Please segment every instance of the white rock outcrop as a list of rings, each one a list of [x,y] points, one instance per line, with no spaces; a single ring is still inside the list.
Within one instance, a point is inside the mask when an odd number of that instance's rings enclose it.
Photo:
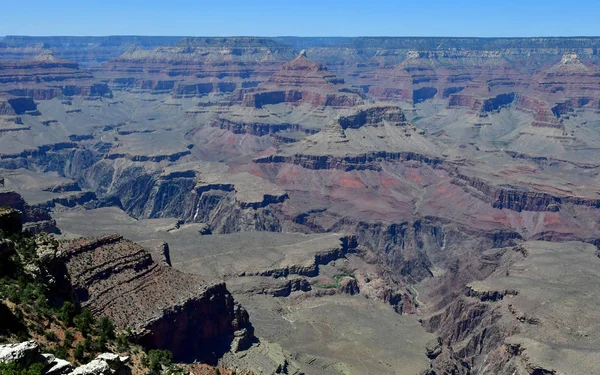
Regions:
[[[27,367],[34,362],[43,361],[44,359],[41,355],[40,347],[34,341],[27,341],[21,343],[0,345],[0,362],[5,363],[15,362]]]
[[[90,362],[75,369],[68,375],[111,375],[112,371],[109,365],[106,361],[99,359],[95,359]]]
[[[55,360],[51,362],[49,366],[52,366],[47,370],[45,371],[45,375],[65,375],[70,373],[73,369],[73,365],[69,362],[65,360],[61,359],[53,359]]]

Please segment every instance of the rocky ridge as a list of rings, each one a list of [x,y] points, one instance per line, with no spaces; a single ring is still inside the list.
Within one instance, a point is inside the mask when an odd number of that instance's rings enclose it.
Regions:
[[[13,96],[31,98],[35,100],[47,100],[56,97],[73,96],[78,95],[92,97],[112,96],[106,84],[94,82],[93,76],[90,72],[79,68],[77,63],[57,58],[49,51],[44,51],[40,55],[34,56],[31,60],[5,61],[0,62],[0,91]]]
[[[315,106],[353,107],[364,102],[358,93],[352,91],[348,86],[344,84],[344,80],[329,72],[325,66],[308,59],[306,52],[302,51],[295,59],[283,65],[280,70],[271,76],[268,81],[259,86],[256,90],[244,94],[242,104],[246,106],[260,108],[264,106],[282,103],[306,103]]]
[[[96,314],[110,317],[119,328],[132,327],[138,330],[138,339],[144,346],[171,350],[177,360],[209,359],[220,350],[229,351],[233,337],[237,338],[234,350],[244,349],[252,339],[252,329],[246,311],[236,303],[223,284],[205,286],[200,279],[179,272],[167,266],[157,264],[142,247],[116,235],[84,240],[75,240],[63,247],[66,257],[66,263],[79,303]],[[245,333],[238,335],[234,333],[241,330]],[[182,325],[181,321],[189,322]]]

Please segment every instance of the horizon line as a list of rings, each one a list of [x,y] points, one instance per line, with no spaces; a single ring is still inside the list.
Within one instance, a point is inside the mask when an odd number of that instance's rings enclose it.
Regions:
[[[72,37],[79,38],[96,38],[119,37],[161,37],[184,38],[408,38],[431,39],[438,38],[461,39],[530,39],[549,38],[558,39],[581,38],[600,38],[600,35],[583,35],[561,36],[539,35],[541,36],[414,36],[406,35],[402,36],[382,35],[372,35],[342,36],[338,35],[334,36],[321,35],[313,36],[291,35],[226,35],[215,35],[211,36],[201,35],[157,35],[135,34],[116,34],[94,35],[36,35],[14,34],[8,34],[4,35],[0,35],[0,38],[13,37],[50,38]]]

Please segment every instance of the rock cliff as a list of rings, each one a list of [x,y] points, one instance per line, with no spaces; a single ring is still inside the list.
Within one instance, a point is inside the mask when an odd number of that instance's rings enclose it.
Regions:
[[[240,349],[252,339],[252,331],[247,312],[236,303],[224,284],[206,285],[199,278],[176,271],[168,266],[155,263],[149,254],[140,246],[116,234],[103,237],[77,240],[63,246],[68,270],[78,302],[95,314],[109,316],[119,328],[132,327],[136,329],[140,343],[150,348],[170,349],[178,360],[192,360],[197,359],[214,360],[224,352],[230,350],[236,331],[243,331],[243,343],[236,349]]]
[[[270,77],[268,81],[263,84],[257,89],[244,95],[242,104],[246,106],[260,108],[264,106],[282,103],[307,103],[316,106],[352,107],[363,103],[361,96],[357,92],[353,92],[348,86],[344,84],[344,80],[332,73],[323,65],[308,59],[303,50],[300,55],[293,60],[283,65],[281,69]]]
[[[41,54],[36,56],[29,60],[5,61],[0,61],[0,91],[19,97],[27,97],[36,100],[47,100],[55,97],[72,96],[100,97],[112,95],[108,87],[105,83],[96,82],[91,72],[79,68],[77,63],[57,58],[50,51],[45,51]]]

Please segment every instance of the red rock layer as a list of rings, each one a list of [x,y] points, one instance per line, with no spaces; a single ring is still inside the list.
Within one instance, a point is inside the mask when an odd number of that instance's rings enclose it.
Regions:
[[[5,92],[15,96],[22,96],[32,98],[36,100],[45,100],[63,96],[110,96],[111,94],[106,84],[95,82],[91,72],[80,69],[77,63],[56,58],[50,53],[46,52],[30,60],[10,61],[0,61],[0,92]]]
[[[317,106],[352,107],[363,103],[362,97],[344,84],[344,80],[332,73],[323,65],[309,60],[303,51],[298,57],[287,63],[266,82],[253,92],[246,93],[243,98],[243,105],[258,108],[268,104],[289,103],[306,103]]]

